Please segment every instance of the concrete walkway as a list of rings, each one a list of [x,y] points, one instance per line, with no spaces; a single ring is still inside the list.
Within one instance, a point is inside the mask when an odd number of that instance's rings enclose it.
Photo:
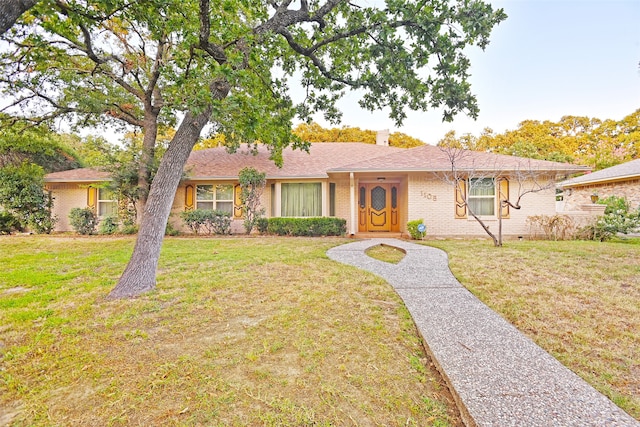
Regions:
[[[456,399],[466,425],[506,427],[511,426],[640,426],[638,422],[521,333],[466,290],[449,271],[447,254],[441,250],[396,239],[373,239],[357,241],[330,249],[327,254],[331,259],[363,269],[379,275],[392,285],[403,300],[414,320],[438,368],[447,381]],[[375,260],[364,253],[365,249],[381,244],[397,247],[406,251],[406,257],[396,265]]]

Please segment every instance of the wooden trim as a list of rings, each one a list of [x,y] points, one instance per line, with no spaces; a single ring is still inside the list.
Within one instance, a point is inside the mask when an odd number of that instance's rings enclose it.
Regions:
[[[193,185],[187,185],[185,188],[185,211],[193,210],[194,208],[194,196],[195,190]]]
[[[455,186],[455,219],[466,219],[468,215],[467,213],[466,192],[466,181],[460,179]]]
[[[507,204],[503,204],[502,201],[509,200],[509,182],[507,178],[501,178],[499,181],[499,203],[501,211],[501,218],[510,218],[510,206]]]
[[[238,184],[234,186],[234,200],[233,213],[233,217],[237,219],[243,217],[243,212],[241,196],[242,189],[240,185],[241,184]]]
[[[98,189],[94,187],[88,187],[87,190],[87,207],[92,209],[92,210],[96,211],[97,205],[98,193]]]

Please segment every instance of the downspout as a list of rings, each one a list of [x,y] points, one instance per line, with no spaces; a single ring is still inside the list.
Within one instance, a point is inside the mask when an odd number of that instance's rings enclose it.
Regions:
[[[350,174],[350,229],[349,233],[352,237],[356,232],[355,224],[356,226],[356,192],[354,174],[352,171]]]

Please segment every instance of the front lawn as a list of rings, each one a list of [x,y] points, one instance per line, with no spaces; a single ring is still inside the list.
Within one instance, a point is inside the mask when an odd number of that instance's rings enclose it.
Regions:
[[[460,418],[445,387],[426,355],[411,318],[392,288],[375,276],[329,260],[324,252],[345,239],[275,238],[167,238],[159,264],[158,290],[133,300],[109,301],[104,299],[123,270],[135,242],[132,237],[1,236],[0,245],[0,425],[32,426],[75,425],[91,426],[174,425],[241,426],[361,425],[418,426],[460,425]]]
[[[602,243],[579,241],[508,241],[503,248],[495,248],[487,240],[461,241],[428,241],[429,245],[448,251],[451,270],[464,286],[552,355],[587,381],[635,418],[640,420],[640,238],[623,241]]]

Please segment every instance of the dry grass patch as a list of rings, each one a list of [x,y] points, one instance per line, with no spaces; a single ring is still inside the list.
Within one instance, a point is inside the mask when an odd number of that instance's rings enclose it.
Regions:
[[[539,345],[611,399],[635,418],[640,419],[640,239],[616,242],[542,241],[510,241],[502,248],[494,248],[488,241],[445,241],[428,243],[448,251],[452,271],[461,282],[485,303],[495,310],[535,341]]]
[[[0,402],[7,415],[0,422],[18,426],[79,425],[95,426],[142,425],[272,426],[331,425],[415,425],[460,425],[460,419],[445,386],[427,358],[410,316],[393,290],[379,278],[329,260],[324,253],[343,239],[229,238],[173,238],[165,241],[159,267],[158,290],[133,300],[107,302],[104,298],[123,269],[133,247],[133,238],[13,237],[0,238],[0,296]]]
[[[400,248],[395,247],[383,244],[373,246],[367,249],[366,252],[367,255],[375,259],[385,262],[394,264],[398,264],[405,256],[406,252]]]

